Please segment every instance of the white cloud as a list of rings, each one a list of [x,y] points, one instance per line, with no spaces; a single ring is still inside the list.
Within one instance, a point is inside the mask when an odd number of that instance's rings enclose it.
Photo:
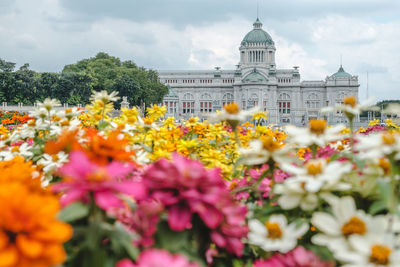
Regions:
[[[156,69],[210,69],[216,66],[232,70],[239,59],[238,47],[244,35],[252,29],[252,21],[245,19],[239,15],[231,15],[227,21],[211,22],[204,24],[187,24],[177,28],[173,24],[154,20],[136,22],[126,19],[106,17],[86,21],[76,20],[71,11],[62,8],[57,0],[46,0],[36,1],[16,0],[8,13],[0,13],[0,57],[21,64],[29,62],[34,69],[42,71],[60,71],[63,66],[94,55],[101,50],[125,60],[131,59],[139,65]],[[361,84],[361,96],[365,95],[366,70],[370,70],[370,82],[371,94],[375,93],[378,99],[400,98],[400,74],[398,70],[400,63],[400,21],[396,20],[376,21],[358,16],[354,18],[333,14],[323,18],[299,18],[295,20],[281,21],[272,20],[265,22],[264,28],[270,33],[277,47],[276,62],[278,68],[291,68],[298,65],[303,79],[323,79],[337,70],[339,66],[341,53],[346,71],[359,76]]]

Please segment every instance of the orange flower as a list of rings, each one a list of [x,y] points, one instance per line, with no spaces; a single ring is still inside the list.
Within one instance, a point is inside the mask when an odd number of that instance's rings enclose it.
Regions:
[[[79,130],[69,131],[66,130],[60,135],[56,141],[48,141],[45,145],[44,152],[51,155],[52,154],[56,154],[61,151],[63,151],[67,153],[71,151],[79,148],[79,144],[76,139],[76,135],[78,131]]]
[[[8,161],[0,161],[0,187],[8,184],[15,183],[19,183],[24,184],[34,191],[41,191],[43,190],[41,186],[40,174],[32,165],[32,161],[25,162],[25,158],[18,156]]]
[[[0,266],[5,267],[22,267],[37,266],[44,267],[58,265],[62,263],[66,258],[66,254],[63,247],[63,243],[70,239],[72,235],[72,226],[57,220],[56,216],[60,208],[58,200],[54,195],[29,190],[29,187],[22,183],[12,183],[10,184],[1,184],[0,189]]]
[[[125,162],[132,162],[131,157],[135,155],[134,151],[126,151],[126,148],[129,144],[129,142],[118,130],[111,132],[107,137],[99,136],[97,130],[93,129],[89,129],[87,132],[88,141],[85,143],[84,150],[86,154],[87,154],[91,161],[101,165],[105,165],[114,160]]]

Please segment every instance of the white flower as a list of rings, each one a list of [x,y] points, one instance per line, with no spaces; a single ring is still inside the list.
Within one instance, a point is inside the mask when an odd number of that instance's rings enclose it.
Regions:
[[[307,223],[303,223],[298,228],[294,222],[288,225],[286,217],[280,214],[270,216],[267,222],[263,224],[259,221],[255,219],[249,220],[249,229],[250,231],[248,235],[249,243],[256,245],[260,247],[266,251],[278,251],[282,253],[285,253],[293,249],[297,245],[297,241],[302,235],[306,233],[309,227]]]
[[[329,190],[327,189],[336,190],[344,190],[349,189],[352,187],[341,182],[343,174],[350,172],[352,168],[351,164],[335,161],[327,163],[325,159],[313,159],[315,160],[310,160],[302,166],[298,167],[291,164],[282,163],[281,168],[285,171],[295,175],[286,179],[284,183],[294,183],[301,184],[304,189],[309,192],[314,193],[318,192],[322,190]]]
[[[118,92],[114,91],[110,94],[107,93],[107,91],[103,90],[99,92],[93,91],[93,93],[91,97],[91,101],[94,101],[99,100],[106,104],[106,103],[111,102],[117,101],[120,98],[116,95],[118,95]]]
[[[353,117],[360,114],[362,111],[367,110],[378,110],[377,107],[373,106],[372,104],[374,100],[373,98],[368,99],[365,101],[361,103],[357,103],[357,100],[355,96],[348,96],[350,97],[345,97],[343,100],[343,104],[338,104],[334,106],[322,108],[320,112],[325,113],[336,111],[344,112],[349,118],[349,116]]]
[[[280,195],[277,201],[280,207],[286,210],[292,209],[300,206],[301,210],[309,211],[313,210],[317,207],[318,203],[318,195],[314,193],[310,193],[305,190],[300,183],[284,183],[280,184],[276,184],[274,187],[274,193]]]
[[[342,262],[346,263],[342,267],[380,267],[384,266],[389,267],[400,267],[400,250],[395,247],[395,237],[392,233],[388,232],[384,234],[373,234],[364,236],[352,235],[348,239],[351,250],[340,250],[335,253],[335,258]]]
[[[339,133],[346,127],[344,125],[340,124],[330,127],[326,127],[326,120],[310,120],[308,128],[298,127],[291,125],[286,126],[285,129],[288,135],[287,140],[290,142],[297,144],[301,146],[309,146],[314,144],[322,147],[326,145],[327,143],[341,139],[345,137]]]
[[[43,156],[37,163],[43,165],[43,171],[47,174],[48,174],[60,167],[65,163],[68,161],[68,154],[62,151],[61,150],[60,152],[54,155],[50,155],[45,153]]]
[[[278,143],[273,137],[269,136],[264,136],[259,139],[255,140],[250,140],[248,148],[238,148],[241,155],[241,163],[248,165],[257,165],[265,163],[272,159],[277,162],[288,162],[289,157],[287,155],[289,146],[285,146],[281,147]]]
[[[379,158],[381,158],[387,155],[394,153],[396,159],[400,159],[400,134],[395,132],[381,132],[379,133],[375,133],[367,135],[358,135],[357,139],[359,142],[355,144],[355,148],[360,152],[358,157],[365,159],[370,159],[374,161]]]
[[[215,121],[224,121],[238,123],[242,121],[246,120],[246,118],[258,112],[259,111],[259,107],[255,107],[251,109],[247,110],[240,110],[240,109],[237,103],[231,103],[226,105],[225,105],[223,110],[216,113],[210,115],[210,120]]]
[[[339,198],[335,197],[330,199],[330,203],[332,207],[332,214],[324,212],[314,212],[313,216],[311,220],[312,224],[319,229],[322,233],[317,234],[312,238],[312,242],[319,245],[326,246],[333,252],[335,253],[340,250],[349,250],[348,238],[353,235],[382,234],[386,231],[387,219],[382,216],[373,217],[362,210],[357,210],[354,200],[351,196]]]
[[[53,107],[60,106],[61,104],[59,100],[55,99],[46,98],[42,103],[40,102],[37,103],[37,104],[40,109],[44,108],[45,110],[49,111],[53,109]]]

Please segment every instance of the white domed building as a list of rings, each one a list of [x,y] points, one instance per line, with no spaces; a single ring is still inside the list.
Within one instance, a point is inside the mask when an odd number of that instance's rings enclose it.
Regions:
[[[258,106],[263,110],[268,112],[268,123],[304,125],[312,118],[326,118],[330,124],[346,121],[342,114],[320,114],[320,108],[327,106],[331,106],[341,102],[345,96],[353,95],[358,96],[358,77],[345,72],[341,65],[338,71],[324,80],[310,81],[302,81],[300,75],[298,66],[291,69],[277,69],[275,61],[275,45],[270,35],[262,29],[262,24],[257,17],[252,29],[244,38],[239,47],[240,55],[240,61],[235,70],[222,70],[218,67],[214,70],[166,71],[158,71],[160,80],[170,88],[169,94],[164,97],[164,103],[168,109],[167,115],[178,118],[186,118],[192,116],[197,116],[205,119],[209,113],[219,110],[227,103],[237,102],[243,110]]]

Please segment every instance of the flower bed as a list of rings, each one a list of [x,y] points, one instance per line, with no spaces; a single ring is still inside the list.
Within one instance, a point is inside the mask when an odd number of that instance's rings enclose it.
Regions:
[[[390,121],[384,126],[373,120],[369,128],[355,131],[342,125],[328,126],[324,120],[312,120],[305,128],[262,126],[258,123],[267,115],[256,110],[243,111],[234,103],[228,105],[220,112],[210,116],[210,122],[192,118],[178,122],[173,118],[164,118],[165,107],[153,106],[148,108],[146,118],[136,109],[123,109],[119,117],[110,117],[114,102],[118,98],[115,93],[97,92],[92,96],[92,104],[84,109],[53,110],[58,101],[46,99],[31,115],[2,116],[0,163],[0,266],[115,266],[119,267],[138,266],[305,266],[400,266],[399,245],[400,134],[396,122]],[[363,107],[350,97],[335,109],[342,111],[352,121]],[[11,120],[18,121],[12,130],[5,128]]]

